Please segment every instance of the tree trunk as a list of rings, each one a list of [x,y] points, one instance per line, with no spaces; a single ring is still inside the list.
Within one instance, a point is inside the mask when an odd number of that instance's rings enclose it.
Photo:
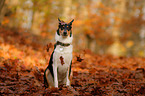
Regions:
[[[64,0],[65,4],[64,2],[63,9],[62,17],[66,20],[66,21],[71,19],[70,16],[71,18],[71,13],[70,15],[71,11],[72,0]]]
[[[145,29],[144,24],[142,24],[140,32],[140,40],[141,38],[140,45],[140,49],[139,56],[145,56],[145,49],[144,51],[145,45]],[[145,20],[145,5],[144,3],[142,10],[142,15],[143,13],[142,19]]]
[[[111,55],[121,56],[125,55],[126,51],[125,53],[126,50],[125,47],[121,44],[119,39],[120,33],[120,26],[122,22],[123,18],[126,18],[124,17],[126,10],[126,0],[118,0],[116,6],[115,7],[116,9],[119,8],[118,11],[119,12],[115,14],[114,12],[114,15],[119,19],[115,21],[113,25],[112,35],[114,39],[114,43],[108,48],[108,53],[113,54]]]
[[[1,15],[1,11],[3,7],[5,0],[0,0],[0,13]]]
[[[2,19],[1,16],[1,11],[4,5],[5,0],[0,0],[0,26],[1,24]]]
[[[32,0],[28,0],[24,2],[24,6],[29,6],[25,9],[23,9],[23,15],[24,13],[23,17],[24,23],[23,21],[22,28],[26,29],[26,31],[31,29],[32,25],[33,15],[33,4]]]

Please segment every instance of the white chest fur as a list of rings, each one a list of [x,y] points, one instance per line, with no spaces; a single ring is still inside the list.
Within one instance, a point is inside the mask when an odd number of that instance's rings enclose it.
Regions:
[[[53,61],[54,62],[53,65],[54,63],[57,68],[57,70],[58,74],[57,72],[58,76],[58,81],[60,84],[65,77],[66,79],[68,69],[69,69],[72,59],[72,50],[73,46],[71,45],[67,47],[61,46],[62,45],[57,45],[57,46],[54,51],[53,58],[54,56]]]
[[[53,62],[56,62],[54,63],[58,65],[55,65],[62,68],[59,68],[60,70],[63,69],[61,70],[68,68],[70,65],[72,58],[72,52],[73,46],[71,45],[67,47],[61,46],[62,45],[57,45],[57,47],[55,48],[53,56],[54,58]],[[61,60],[62,58],[63,60],[64,61]],[[62,64],[63,61],[64,64]]]
[[[54,66],[57,66],[59,70],[57,71],[61,71],[68,68],[69,67],[71,63],[72,57],[73,46],[72,45],[66,46],[57,45],[54,51],[53,57],[54,57],[53,63],[54,62],[56,63],[54,64],[58,64]],[[56,33],[55,37],[56,41],[60,41],[59,42],[71,44],[73,39],[73,36],[69,37],[69,36],[65,38],[64,38],[61,36],[60,36]],[[62,60],[59,58],[62,57],[64,65],[63,63],[62,65]]]
[[[70,85],[70,82],[68,78],[70,66],[71,65],[72,57],[73,46],[71,45],[73,38],[73,36],[70,37],[70,36],[65,37],[65,38],[60,35],[59,36],[56,32],[55,40],[56,38],[56,42],[58,41],[65,44],[70,44],[69,46],[56,45],[56,47],[53,54],[53,63],[54,79],[54,86],[57,87],[58,87],[58,82],[59,84],[63,83],[64,85],[64,82],[67,86]],[[58,80],[57,78],[58,76]]]

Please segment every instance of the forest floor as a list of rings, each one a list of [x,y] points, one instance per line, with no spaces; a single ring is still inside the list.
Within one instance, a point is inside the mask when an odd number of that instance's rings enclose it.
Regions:
[[[145,58],[141,57],[118,57],[107,55],[97,55],[88,50],[82,50],[78,52],[73,52],[73,60],[72,67],[73,75],[71,83],[71,87],[60,86],[60,88],[55,88],[51,89],[47,88],[44,88],[43,79],[43,73],[48,64],[50,55],[53,50],[53,44],[49,43],[46,47],[47,39],[42,36],[38,36],[31,34],[28,32],[23,32],[22,30],[0,27],[0,95],[3,96],[29,95],[42,96],[60,95],[65,96],[65,95],[69,96],[80,95],[88,96],[95,95],[116,95],[123,96],[121,95],[132,96],[134,95],[139,96],[145,96]]]

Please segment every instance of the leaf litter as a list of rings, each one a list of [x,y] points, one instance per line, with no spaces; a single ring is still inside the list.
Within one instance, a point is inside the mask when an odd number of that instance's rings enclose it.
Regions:
[[[80,95],[89,95],[87,96],[96,95],[128,95],[126,96],[136,95],[145,96],[145,58],[141,57],[119,57],[107,55],[97,55],[93,53],[89,50],[82,50],[79,52],[73,52],[72,70],[73,74],[71,83],[71,87],[63,86],[58,87],[60,88],[54,88],[50,89],[48,88],[44,88],[43,79],[43,73],[48,64],[50,56],[53,50],[52,46],[53,44],[51,43],[47,45],[48,41],[46,41],[40,36],[36,36],[32,34],[27,33],[22,30],[12,29],[7,29],[0,27],[0,84],[0,95],[3,96],[27,95],[47,96],[56,95],[66,96],[71,95],[69,96]],[[60,58],[61,60],[64,58]]]

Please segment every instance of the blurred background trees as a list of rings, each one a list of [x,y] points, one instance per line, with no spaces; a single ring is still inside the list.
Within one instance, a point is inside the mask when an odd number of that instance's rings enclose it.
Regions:
[[[39,35],[43,37],[47,37],[50,41],[50,42],[54,42],[54,37],[58,22],[57,19],[58,17],[62,19],[67,22],[74,18],[75,20],[73,26],[74,42],[75,50],[73,51],[78,51],[78,48],[84,49],[87,48],[96,53],[101,54],[111,54],[119,56],[145,56],[145,0],[0,0],[0,18],[1,26],[4,26],[17,28],[21,28],[25,29],[25,32],[31,32],[32,34]]]

